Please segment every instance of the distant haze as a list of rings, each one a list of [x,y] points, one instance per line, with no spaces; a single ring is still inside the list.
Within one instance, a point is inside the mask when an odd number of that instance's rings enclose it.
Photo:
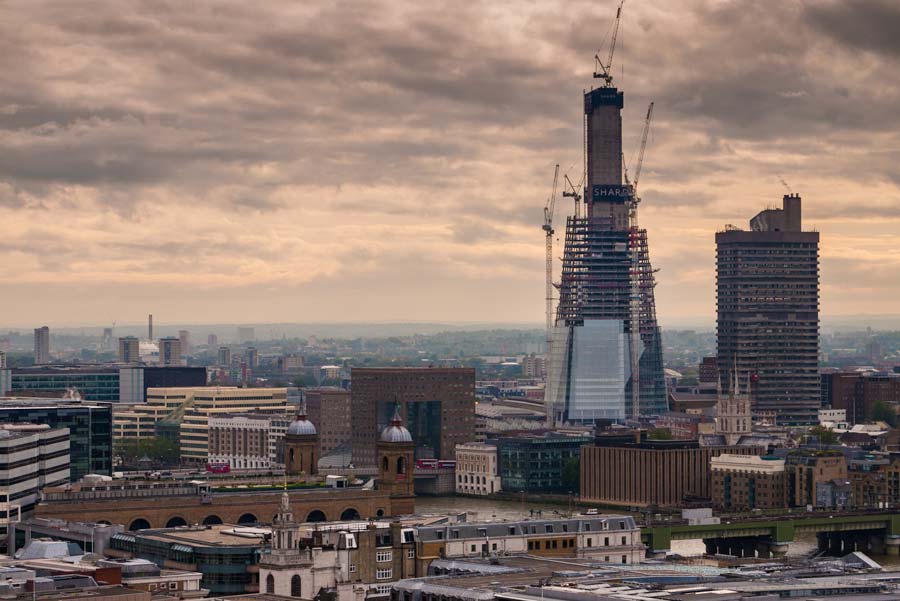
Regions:
[[[555,162],[580,181],[582,90],[591,85],[592,58],[607,32],[617,1],[461,2],[237,2],[189,3],[79,0],[68,2],[11,2],[0,7],[0,320],[11,325],[141,324],[153,312],[160,324],[383,321],[543,323],[543,212]],[[900,85],[900,4],[892,0],[750,2],[734,0],[626,2],[613,73],[624,92],[626,157],[632,162],[647,102],[657,103],[642,179],[641,223],[649,230],[651,260],[658,269],[657,308],[661,324],[715,324],[714,232],[728,223],[740,225],[785,194],[780,178],[803,197],[805,225],[821,231],[822,311],[831,317],[896,313],[900,296]],[[560,257],[567,201],[556,215]]]

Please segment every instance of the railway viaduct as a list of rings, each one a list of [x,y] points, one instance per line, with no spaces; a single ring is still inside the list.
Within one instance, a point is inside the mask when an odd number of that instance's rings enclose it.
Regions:
[[[271,523],[279,505],[283,491],[274,486],[266,490],[218,490],[191,483],[131,483],[126,485],[75,491],[49,491],[35,510],[35,517],[87,522],[100,522],[125,525],[129,530],[171,527],[187,525],[228,523],[237,524]],[[392,497],[387,491],[356,488],[320,488],[288,490],[291,505],[298,519],[311,522],[375,518],[412,512],[412,499]]]

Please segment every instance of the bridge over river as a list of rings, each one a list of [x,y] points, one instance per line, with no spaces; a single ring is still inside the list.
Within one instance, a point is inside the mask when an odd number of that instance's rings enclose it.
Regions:
[[[642,527],[642,539],[648,548],[648,554],[659,555],[669,551],[673,540],[703,539],[707,553],[730,555],[741,557],[783,557],[791,544],[799,534],[816,534],[820,551],[838,554],[860,551],[876,554],[900,555],[900,513],[885,510],[878,512],[844,512],[831,514],[771,516],[736,519],[725,519],[719,524],[690,524],[686,522],[669,522]]]

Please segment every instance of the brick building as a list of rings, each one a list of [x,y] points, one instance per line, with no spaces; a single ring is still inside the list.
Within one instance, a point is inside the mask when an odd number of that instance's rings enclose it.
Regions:
[[[785,468],[785,460],[773,456],[737,455],[726,453],[710,458],[711,484],[712,499],[714,507],[731,511],[748,511],[754,509],[780,509],[787,506],[788,484],[788,475]]]
[[[581,447],[581,499],[586,502],[625,506],[659,506],[682,507],[694,500],[708,502],[711,497],[710,459],[724,453],[736,455],[760,455],[764,450],[760,447],[734,447],[722,446],[700,447],[698,441],[660,440],[648,440],[646,431],[633,431],[622,435],[599,434],[593,443]]]
[[[819,450],[803,449],[788,453],[785,459],[785,464],[789,477],[788,504],[801,507],[807,505],[818,506],[817,499],[817,484],[830,482],[834,480],[846,480],[848,476],[847,462],[844,456],[840,451],[832,450]]]
[[[389,425],[396,406],[400,405],[400,414],[414,441],[416,458],[455,459],[455,445],[475,441],[475,370],[470,368],[411,368],[353,368],[351,372],[351,421],[353,436],[353,463],[358,466],[370,466],[375,464],[375,443],[380,432]]]
[[[315,424],[318,430],[320,446],[320,456],[324,456],[334,452],[349,449],[353,436],[353,430],[351,422],[351,399],[349,391],[338,387],[322,387],[304,389],[307,414],[309,420]]]
[[[855,372],[831,372],[822,374],[822,405],[833,409],[846,411],[846,420],[852,424],[862,423],[872,419],[875,405],[882,402],[896,413],[900,404],[900,374],[878,373],[863,373]]]

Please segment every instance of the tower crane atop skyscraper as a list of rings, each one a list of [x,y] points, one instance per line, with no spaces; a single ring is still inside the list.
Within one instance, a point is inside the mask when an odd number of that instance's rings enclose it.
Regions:
[[[551,193],[544,208],[544,223],[542,227],[545,233],[546,243],[546,343],[546,349],[549,354],[551,338],[552,324],[553,287],[552,284],[552,242],[554,233],[553,224],[553,218],[555,207],[558,180],[559,164],[556,164],[555,168]]]
[[[643,234],[639,226],[637,209],[640,199],[637,192],[653,111],[654,103],[650,102],[648,108],[642,133],[633,182],[629,182],[627,167],[625,171],[625,182],[632,186],[629,210],[629,220],[630,234],[629,241],[631,260],[630,328],[631,342],[630,348],[631,354],[631,418],[638,419],[640,412],[640,377],[641,309],[645,284],[651,283],[652,271],[648,274],[641,262],[641,239]]]
[[[654,102],[651,102],[648,107],[642,134],[637,161],[635,169],[633,182],[629,182],[627,166],[625,170],[625,176],[626,184],[631,184],[633,197],[635,202],[639,202],[639,198],[637,195],[637,189],[643,163],[646,146],[651,123],[654,106]]]
[[[593,78],[604,79],[606,88],[612,86],[612,64],[621,17],[622,8],[625,0],[620,0],[612,30],[607,58],[605,63],[600,57],[600,51],[594,54],[595,64]]]
[[[578,190],[578,188],[583,184],[583,179],[577,188],[569,178],[565,173],[562,195],[564,198],[569,197],[574,199],[575,207],[574,213],[577,218],[580,212],[579,205],[582,197]]]

